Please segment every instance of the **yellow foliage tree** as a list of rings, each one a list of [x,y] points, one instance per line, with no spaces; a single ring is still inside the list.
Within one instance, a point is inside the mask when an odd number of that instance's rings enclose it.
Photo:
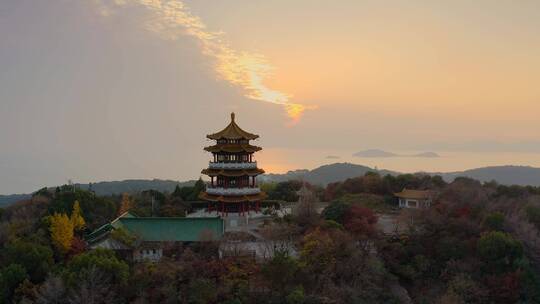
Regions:
[[[74,229],[73,224],[70,218],[65,214],[61,214],[55,213],[50,219],[50,228],[51,238],[53,243],[58,250],[63,253],[67,252],[70,249],[74,235]]]
[[[74,230],[78,231],[82,230],[85,226],[85,221],[81,213],[80,203],[76,200],[74,203],[72,212],[70,220],[71,220],[73,227]]]
[[[122,198],[122,202],[121,200],[119,211],[118,209],[118,214],[119,216],[130,210],[132,206],[131,198],[130,198],[128,193],[123,193]]]

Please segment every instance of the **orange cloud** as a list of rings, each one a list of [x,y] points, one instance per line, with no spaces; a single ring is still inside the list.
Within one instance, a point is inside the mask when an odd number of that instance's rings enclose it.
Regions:
[[[229,83],[242,89],[244,96],[250,99],[281,105],[293,122],[297,122],[306,110],[316,108],[312,106],[307,106],[290,102],[291,95],[271,88],[264,84],[264,79],[270,77],[274,68],[263,55],[239,51],[232,48],[222,39],[223,33],[210,31],[198,16],[193,15],[181,0],[114,0],[115,4],[121,6],[132,4],[140,5],[152,12],[151,18],[146,21],[145,27],[166,39],[176,39],[181,35],[188,35],[197,39],[201,46],[202,53],[215,60],[215,71],[219,77]],[[109,15],[111,10],[102,4],[104,8],[99,10]]]

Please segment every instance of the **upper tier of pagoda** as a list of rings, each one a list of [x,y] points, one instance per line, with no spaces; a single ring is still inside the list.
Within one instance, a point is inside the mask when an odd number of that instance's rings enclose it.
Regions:
[[[221,131],[216,133],[207,135],[208,139],[216,140],[217,144],[206,147],[203,149],[212,153],[253,153],[262,150],[260,147],[249,144],[250,140],[256,139],[260,136],[245,131],[236,124],[235,119],[235,114],[231,112],[231,123]]]
[[[235,114],[231,112],[231,120],[230,124],[220,131],[216,133],[207,135],[207,139],[218,140],[222,139],[231,140],[238,140],[242,139],[247,140],[254,140],[260,137],[259,135],[253,134],[245,131],[236,124],[235,119]]]

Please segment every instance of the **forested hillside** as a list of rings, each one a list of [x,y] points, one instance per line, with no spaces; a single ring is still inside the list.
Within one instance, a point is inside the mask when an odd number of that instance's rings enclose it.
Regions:
[[[204,186],[201,181],[191,187],[178,187],[168,194],[151,190],[132,195],[99,196],[92,192],[70,186],[64,186],[53,190],[43,189],[27,200],[1,210],[0,235],[0,298],[6,303],[374,303],[538,303],[540,299],[540,237],[540,189],[535,187],[505,186],[494,183],[483,183],[467,178],[459,178],[449,184],[439,177],[405,175],[395,176],[370,174],[330,184],[326,188],[305,185],[314,194],[295,205],[293,214],[280,217],[269,209],[265,212],[271,216],[258,231],[267,241],[287,245],[265,260],[256,260],[242,256],[218,257],[219,240],[211,240],[175,248],[172,254],[156,263],[134,263],[109,250],[89,250],[83,236],[127,210],[142,216],[183,216],[193,210],[197,203],[192,202]],[[431,209],[399,211],[391,194],[404,188],[429,189],[437,193]],[[265,185],[272,199],[293,201],[298,200],[297,191],[303,184],[293,181]],[[398,233],[382,233],[377,224],[380,214],[395,214],[405,228]],[[321,214],[314,213],[313,204],[320,200],[330,201]],[[130,240],[130,235],[118,235],[120,240]]]

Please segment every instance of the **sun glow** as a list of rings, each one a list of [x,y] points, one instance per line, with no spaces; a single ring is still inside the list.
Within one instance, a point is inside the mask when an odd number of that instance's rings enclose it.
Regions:
[[[165,39],[176,39],[182,35],[188,35],[197,39],[201,46],[202,53],[214,60],[214,69],[220,78],[241,89],[245,97],[254,100],[272,103],[282,106],[293,123],[297,123],[307,109],[315,109],[317,106],[308,106],[290,102],[291,95],[271,88],[264,84],[264,80],[272,75],[274,68],[263,55],[239,51],[231,48],[227,42],[222,39],[224,33],[210,31],[198,16],[193,15],[182,1],[176,0],[163,1],[159,0],[115,0],[111,3],[121,7],[129,4],[139,5],[149,10],[152,14],[151,18],[145,21],[145,27],[158,34]],[[100,1],[100,11],[102,15],[109,16],[112,8]]]

